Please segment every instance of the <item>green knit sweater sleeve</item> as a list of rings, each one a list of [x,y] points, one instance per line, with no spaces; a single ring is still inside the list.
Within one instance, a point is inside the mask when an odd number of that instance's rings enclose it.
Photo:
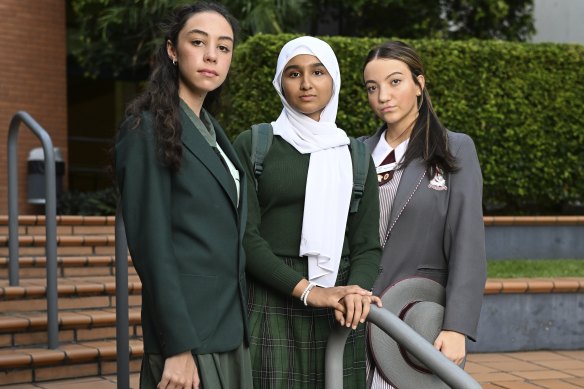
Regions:
[[[268,242],[260,235],[261,211],[257,194],[255,189],[254,172],[251,163],[251,130],[246,130],[237,137],[234,143],[234,147],[243,166],[248,180],[248,214],[246,230],[243,243],[246,253],[246,272],[252,277],[278,291],[290,296],[294,288],[302,279],[302,275],[288,266],[274,254]]]
[[[347,226],[347,235],[349,247],[351,263],[351,267],[348,285],[356,284],[366,289],[371,289],[378,273],[381,250],[379,239],[379,199],[377,177],[373,161],[371,159],[365,186],[364,194],[357,213],[349,215]]]

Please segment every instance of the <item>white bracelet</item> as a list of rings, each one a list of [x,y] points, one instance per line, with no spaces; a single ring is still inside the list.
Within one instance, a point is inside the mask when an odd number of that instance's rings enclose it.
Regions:
[[[303,301],[306,294],[307,294],[308,290],[312,288],[313,287],[313,283],[311,282],[310,281],[307,287],[306,287],[300,297],[300,300]]]
[[[307,292],[304,297],[303,302],[305,306],[309,306],[308,305],[307,301],[309,293],[311,292],[312,288],[310,288]],[[313,283],[313,287],[315,286]]]
[[[309,293],[316,285],[315,283],[311,282],[310,281],[308,285],[303,292],[300,297],[300,300],[305,304],[303,305],[307,305],[307,297]]]

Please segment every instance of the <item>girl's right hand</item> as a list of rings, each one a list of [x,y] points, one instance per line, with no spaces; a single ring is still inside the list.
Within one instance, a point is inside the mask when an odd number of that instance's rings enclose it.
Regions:
[[[343,313],[346,313],[346,307],[341,301],[348,295],[371,296],[372,292],[364,289],[356,285],[351,285],[347,286],[341,286],[326,288],[318,287],[314,287],[309,294],[307,300],[307,304],[313,307],[325,307],[332,308]]]
[[[180,354],[170,357],[165,360],[163,372],[161,380],[157,386],[157,389],[184,389],[198,389],[200,384],[200,380],[196,363],[193,356],[189,350]]]

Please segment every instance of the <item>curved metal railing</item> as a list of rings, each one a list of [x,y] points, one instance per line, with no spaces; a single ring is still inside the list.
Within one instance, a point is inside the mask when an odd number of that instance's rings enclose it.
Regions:
[[[18,154],[17,149],[18,131],[21,123],[25,123],[41,141],[44,153],[45,177],[45,213],[46,239],[45,248],[47,261],[46,270],[47,321],[48,347],[55,350],[59,344],[58,331],[58,303],[57,280],[57,248],[56,225],[56,182],[55,155],[52,141],[47,131],[42,128],[29,114],[23,111],[19,111],[11,118],[8,137],[8,197],[9,219],[9,286],[18,286],[19,280],[18,205]]]
[[[367,320],[377,326],[389,335],[422,362],[447,384],[453,388],[468,389],[481,389],[480,385],[467,373],[445,357],[420,335],[397,316],[385,309],[372,305]],[[345,343],[351,328],[339,327],[330,334],[327,346],[325,360],[325,389],[343,389],[343,356]]]

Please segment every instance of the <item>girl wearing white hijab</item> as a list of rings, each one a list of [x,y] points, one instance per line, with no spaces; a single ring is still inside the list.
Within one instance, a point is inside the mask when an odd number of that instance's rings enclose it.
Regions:
[[[318,388],[324,386],[324,360],[326,344],[331,329],[338,324],[353,328],[344,352],[345,388],[360,388],[365,386],[365,353],[363,324],[371,303],[381,304],[369,291],[377,275],[380,250],[378,238],[379,213],[377,181],[374,166],[371,162],[362,200],[358,212],[349,214],[353,183],[351,155],[348,146],[350,141],[345,132],[335,125],[340,87],[340,73],[336,56],[328,44],[314,37],[300,37],[289,42],[281,49],[273,84],[284,106],[280,115],[272,124],[274,140],[263,162],[263,173],[258,178],[257,192],[249,193],[248,222],[244,242],[246,252],[249,293],[248,311],[250,320],[252,366],[255,388]],[[251,165],[252,145],[250,130],[242,132],[235,142],[235,147],[242,162],[251,188],[255,187],[254,170]]]

